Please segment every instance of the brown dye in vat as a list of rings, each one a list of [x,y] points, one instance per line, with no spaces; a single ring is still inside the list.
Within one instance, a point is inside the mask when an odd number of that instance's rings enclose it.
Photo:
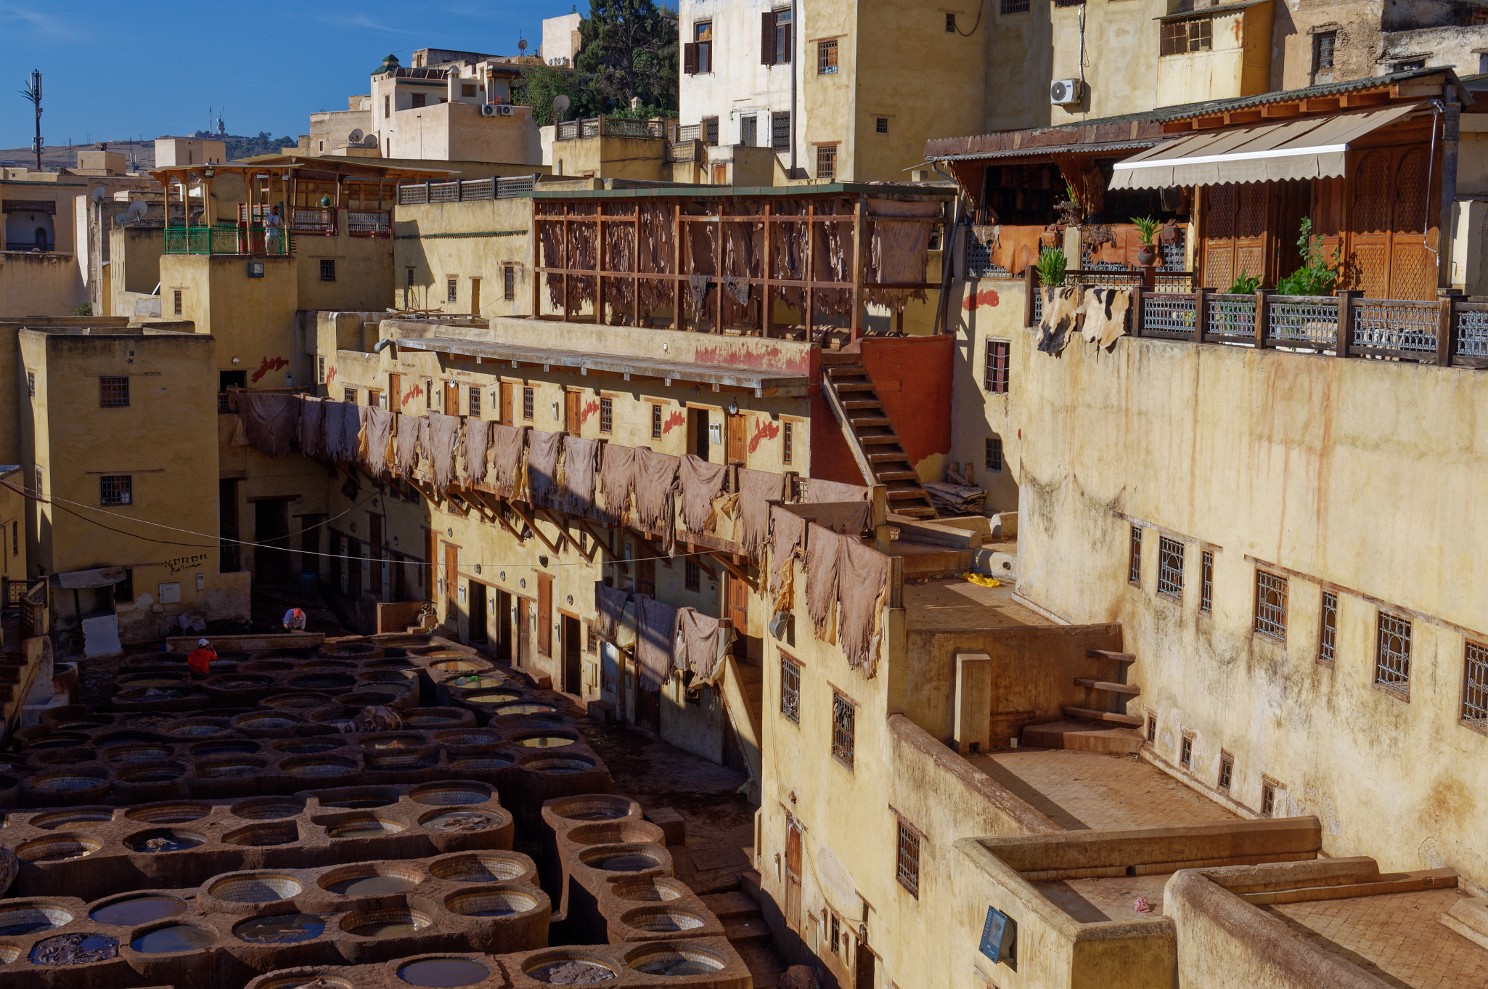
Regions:
[[[43,940],[34,946],[29,957],[32,964],[45,965],[71,965],[112,959],[118,955],[118,939],[95,932],[62,934]]]
[[[559,748],[575,744],[575,740],[562,736],[531,736],[519,740],[518,744],[525,747],[538,748]]]
[[[323,917],[301,913],[293,913],[249,919],[234,926],[234,935],[243,941],[258,944],[287,944],[312,940],[322,935],[326,923]]]
[[[97,907],[88,914],[95,922],[116,926],[133,927],[174,916],[186,910],[185,902],[175,897],[160,895],[142,895],[118,900]]]
[[[215,933],[207,929],[190,925],[172,925],[148,931],[134,938],[130,944],[133,949],[142,953],[168,953],[200,950],[213,944],[216,940]]]
[[[429,958],[415,961],[401,967],[397,973],[401,980],[411,985],[423,987],[439,987],[443,989],[475,985],[487,979],[491,973],[486,966],[472,959],[462,958]]]
[[[596,963],[578,960],[570,960],[543,965],[526,973],[538,981],[550,984],[563,985],[575,985],[601,983],[612,980],[616,977],[614,972]]]
[[[374,875],[352,878],[335,883],[328,887],[331,892],[351,896],[375,896],[395,894],[405,892],[413,888],[417,883],[404,877],[391,875]]]

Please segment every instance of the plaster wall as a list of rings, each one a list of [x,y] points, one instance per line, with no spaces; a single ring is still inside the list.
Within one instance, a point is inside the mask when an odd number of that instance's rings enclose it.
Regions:
[[[71,314],[75,308],[88,300],[80,269],[72,256],[65,254],[18,253],[12,252],[0,255],[0,314],[8,316],[59,316]]]
[[[392,269],[395,289],[382,305],[470,313],[475,309],[471,279],[480,278],[479,316],[530,315],[532,248],[531,240],[532,200],[527,198],[398,207],[395,213]],[[514,271],[514,299],[504,299],[503,268],[510,264]],[[448,279],[456,278],[456,299],[452,304],[448,298]]]
[[[973,467],[975,482],[987,491],[986,506],[989,512],[1009,512],[1018,510],[1022,447],[1022,436],[1013,401],[1026,376],[1029,361],[1040,355],[1036,348],[1036,332],[1023,327],[1027,290],[1023,279],[984,279],[960,282],[952,300],[949,321],[953,350],[951,437],[950,461]],[[999,393],[986,390],[986,356],[991,342],[1007,342],[1009,351],[1008,390]],[[1001,470],[988,467],[987,442],[990,438],[1001,441]]]
[[[542,155],[538,131],[528,107],[516,106],[510,116],[483,117],[480,104],[453,101],[394,110],[389,125],[384,130],[387,157],[403,159],[488,162],[531,165],[542,165]],[[378,108],[374,98],[374,114]]]
[[[28,577],[26,546],[26,508],[27,500],[21,490],[27,487],[25,473],[12,460],[10,469],[0,469],[0,525],[0,576],[14,580],[22,580]]]
[[[1267,91],[1270,79],[1272,4],[1268,2],[1211,17],[1212,49],[1205,51],[1159,57],[1157,61],[1158,105],[1165,106],[1258,94]]]
[[[659,182],[670,180],[670,166],[666,160],[667,144],[664,139],[634,138],[604,135],[551,142],[549,157],[542,159],[551,165],[554,175],[613,178]]]
[[[308,369],[295,364],[304,347],[297,339],[298,260],[295,256],[252,259],[263,266],[263,278],[248,277],[249,258],[216,256],[166,255],[161,258],[160,282],[163,313],[194,321],[198,333],[210,334],[218,342],[214,352],[217,370],[241,370],[247,372],[249,387],[281,387],[308,382]],[[181,313],[174,313],[175,292],[181,292]]]

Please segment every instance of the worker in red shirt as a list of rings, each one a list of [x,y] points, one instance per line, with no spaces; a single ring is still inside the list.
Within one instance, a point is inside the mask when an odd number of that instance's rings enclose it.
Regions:
[[[207,638],[199,638],[197,648],[188,655],[187,662],[194,679],[206,677],[209,673],[211,663],[218,659],[218,654]]]

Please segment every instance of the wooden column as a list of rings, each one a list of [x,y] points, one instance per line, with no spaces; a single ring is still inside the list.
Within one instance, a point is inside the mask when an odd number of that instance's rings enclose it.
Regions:
[[[723,334],[724,292],[723,281],[724,247],[725,230],[723,208],[720,203],[716,220],[715,261],[715,320],[714,333]]]
[[[804,316],[806,339],[808,343],[814,341],[814,287],[815,283],[814,266],[814,243],[816,230],[815,217],[815,200],[810,200],[808,206],[805,233],[805,279],[807,286],[804,294],[806,310]]]
[[[866,272],[867,231],[866,222],[867,213],[866,204],[867,198],[865,194],[860,194],[855,208],[853,246],[853,268],[852,309],[850,331],[850,340],[855,342],[861,336],[864,319],[864,283]]]
[[[1451,287],[1451,238],[1452,216],[1457,190],[1459,142],[1460,105],[1456,100],[1455,88],[1449,85],[1441,116],[1441,183],[1439,189],[1438,288]]]
[[[770,283],[771,277],[772,245],[772,203],[766,200],[763,210],[763,238],[762,277],[761,318],[760,323],[762,336],[767,337],[771,336],[773,327]]]
[[[1456,347],[1456,307],[1457,297],[1454,292],[1439,299],[1436,363],[1440,366],[1450,366]]]
[[[682,205],[679,200],[674,206],[674,237],[672,270],[674,291],[674,310],[673,329],[680,331],[684,329],[683,306],[684,279],[682,277],[683,243]]]
[[[541,224],[538,202],[530,200],[533,208],[531,228],[531,276],[530,297],[532,318],[539,318],[541,314],[541,277],[539,270],[542,261],[540,232]]]
[[[1256,303],[1254,335],[1256,349],[1264,349],[1268,346],[1267,337],[1269,317],[1269,293],[1265,290],[1257,290],[1256,295]]]
[[[1351,356],[1351,335],[1355,302],[1363,293],[1357,290],[1346,290],[1338,292],[1338,321],[1335,348],[1336,356],[1345,358]]]
[[[1199,344],[1206,342],[1208,330],[1208,302],[1209,290],[1200,286],[1194,291],[1195,311],[1194,334],[1194,343]]]
[[[633,319],[632,326],[640,327],[640,312],[639,295],[640,275],[639,253],[641,245],[640,236],[640,218],[641,214],[639,202],[637,201],[633,218],[633,234],[632,271],[636,277],[631,278],[632,289]]]
[[[603,278],[602,273],[605,266],[604,243],[604,204],[601,200],[596,206],[595,230],[596,234],[595,253],[595,307],[594,323],[600,325],[603,321],[604,300],[603,295]]]

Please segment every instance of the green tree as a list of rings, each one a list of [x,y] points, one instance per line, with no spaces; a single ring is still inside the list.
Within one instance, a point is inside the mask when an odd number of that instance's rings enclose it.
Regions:
[[[566,120],[592,115],[588,104],[589,93],[584,79],[575,70],[544,65],[524,66],[522,78],[516,83],[513,95],[514,102],[532,108],[534,121],[541,127],[557,122],[557,116],[553,111],[553,100],[560,95],[568,96],[571,106],[562,114]]]
[[[589,17],[581,23],[582,48],[576,60],[576,67],[587,83],[589,112],[608,114],[629,111],[634,97],[650,115],[676,115],[678,104],[678,22],[676,12],[657,6],[652,0],[591,0]]]

